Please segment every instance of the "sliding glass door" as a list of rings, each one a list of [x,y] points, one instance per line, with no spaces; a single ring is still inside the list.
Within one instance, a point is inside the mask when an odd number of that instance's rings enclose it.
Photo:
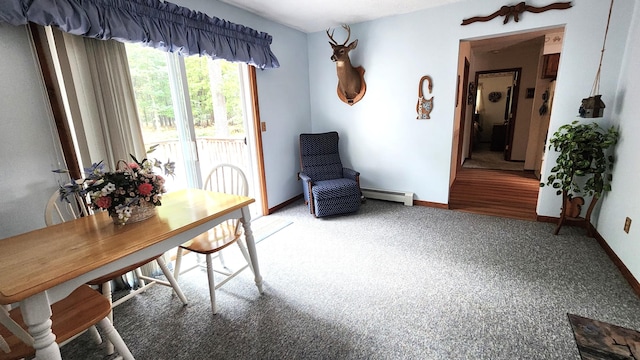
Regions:
[[[256,150],[251,146],[253,137],[252,100],[248,91],[246,65],[211,59],[207,57],[183,57],[134,44],[127,44],[127,54],[145,146],[157,145],[155,152],[150,156],[163,161],[170,160],[176,162],[176,177],[167,179],[166,185],[169,191],[187,187],[200,188],[204,179],[216,164],[229,163],[239,166],[245,172],[251,185],[250,195],[259,202],[261,198],[255,168]],[[252,215],[256,217],[261,215],[262,204],[256,204],[252,209]]]

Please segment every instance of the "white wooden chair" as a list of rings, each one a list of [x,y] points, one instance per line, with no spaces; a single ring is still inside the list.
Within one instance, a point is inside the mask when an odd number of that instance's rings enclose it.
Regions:
[[[181,245],[177,250],[174,277],[178,278],[179,274],[200,266],[200,263],[181,272],[182,260],[185,251],[206,255],[206,268],[208,279],[212,312],[216,315],[217,311],[214,291],[223,285],[248,267],[253,271],[245,243],[242,237],[242,228],[239,219],[232,219],[224,222],[204,233]],[[229,164],[220,164],[212,169],[205,181],[203,189],[213,191],[248,196],[248,183],[245,175],[239,167]],[[221,250],[234,243],[238,245],[246,263],[233,271],[227,267],[222,256]],[[217,255],[223,269],[213,269],[212,256]],[[214,280],[214,272],[223,276],[223,280],[216,284]]]
[[[82,285],[65,298],[51,305],[52,313],[51,319],[52,325],[52,331],[56,337],[56,342],[62,346],[90,328],[98,325],[123,359],[130,360],[135,359],[108,317],[111,311],[111,306],[108,300],[95,290],[86,285]],[[10,360],[26,358],[35,355],[35,350],[33,346],[34,340],[28,332],[19,307],[9,310],[0,306],[0,360]]]
[[[172,287],[184,305],[188,304],[187,300],[173,275],[166,265],[163,253],[153,257],[125,268],[124,268],[88,282],[89,285],[100,287],[104,297],[107,298],[112,308],[117,306],[146,290],[150,287],[156,284]],[[85,216],[91,213],[86,201],[78,196],[74,197],[75,201],[68,202],[60,199],[59,191],[56,191],[51,197],[46,205],[45,214],[45,223],[48,226]],[[120,298],[116,301],[112,301],[112,294],[111,281],[133,271],[137,276],[139,288],[130,291],[127,295]],[[140,267],[154,261],[154,259],[167,279],[166,281],[143,275]],[[113,348],[109,343],[107,350],[110,355],[113,351]],[[109,315],[109,319],[113,322],[112,311]]]

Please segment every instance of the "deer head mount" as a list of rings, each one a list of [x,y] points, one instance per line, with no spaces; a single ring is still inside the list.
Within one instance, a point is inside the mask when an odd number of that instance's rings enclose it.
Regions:
[[[357,47],[358,40],[357,39],[347,45],[350,38],[350,27],[346,25],[341,26],[347,31],[347,38],[343,44],[339,44],[333,39],[334,31],[329,32],[329,29],[325,30],[330,40],[329,43],[334,51],[330,59],[335,62],[338,80],[337,92],[340,99],[349,105],[353,105],[363,97],[366,91],[366,85],[364,81],[364,70],[361,66],[353,67],[349,57],[349,52]]]

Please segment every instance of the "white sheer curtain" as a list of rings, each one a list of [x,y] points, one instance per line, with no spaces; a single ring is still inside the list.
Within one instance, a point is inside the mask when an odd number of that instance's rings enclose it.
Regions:
[[[55,39],[56,49],[66,94],[67,106],[74,129],[74,140],[82,167],[87,168],[93,163],[103,160],[109,169],[115,170],[118,160],[131,161],[130,153],[140,160],[145,157],[146,152],[137,112],[134,93],[124,44],[113,40],[99,40],[72,35],[55,30],[51,33]],[[144,275],[158,274],[161,270],[154,261],[141,268]],[[133,283],[131,277],[128,282]]]
[[[66,56],[68,60],[68,72],[63,72],[71,116],[75,130],[77,146],[83,167],[89,167],[91,163],[103,160],[110,169],[114,169],[119,159],[130,161],[130,153],[140,159],[146,153],[139,123],[124,44],[113,40],[98,40],[61,33],[56,35],[56,46],[62,62]]]

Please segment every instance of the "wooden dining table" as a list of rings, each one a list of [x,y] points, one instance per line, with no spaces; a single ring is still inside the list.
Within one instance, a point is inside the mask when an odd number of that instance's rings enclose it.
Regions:
[[[172,249],[228,219],[239,219],[243,225],[246,242],[255,276],[255,282],[259,292],[263,292],[256,248],[250,222],[249,204],[255,202],[254,198],[192,189],[185,189],[165,194],[155,216],[140,222],[123,225],[115,225],[107,213],[103,212],[0,240],[0,304],[19,303],[29,332],[35,340],[36,358],[41,359],[61,359],[59,348],[52,333],[50,320],[51,312],[50,304],[63,299],[79,286],[91,280]]]

